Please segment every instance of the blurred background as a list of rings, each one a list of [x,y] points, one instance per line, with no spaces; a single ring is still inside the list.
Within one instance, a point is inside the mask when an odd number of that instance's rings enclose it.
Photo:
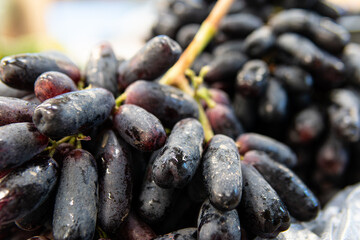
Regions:
[[[0,0],[0,58],[7,55],[28,52],[36,52],[44,50],[54,49],[62,51],[81,67],[83,68],[92,47],[102,41],[109,41],[113,46],[118,56],[126,58],[130,56],[140,48],[149,34],[151,27],[156,20],[156,12],[161,0]],[[360,0],[328,0],[339,5],[345,9],[355,14],[360,12]],[[349,30],[356,35],[360,30],[360,19],[358,15],[356,19],[351,19],[344,23],[348,25]],[[358,23],[353,25],[354,21]]]

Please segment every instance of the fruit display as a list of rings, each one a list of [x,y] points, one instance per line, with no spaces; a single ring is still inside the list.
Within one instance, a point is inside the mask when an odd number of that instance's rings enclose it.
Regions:
[[[360,45],[351,41],[351,34],[341,23],[341,18],[348,16],[346,11],[323,0],[294,1],[276,0],[170,0],[162,3],[155,23],[144,46],[128,59],[117,56],[109,42],[99,43],[91,52],[85,68],[81,69],[61,52],[46,52],[12,55],[2,58],[0,66],[0,239],[37,239],[41,240],[84,239],[144,240],[163,239],[216,240],[289,239],[280,234],[286,233],[293,237],[299,232],[307,239],[329,239],[321,232],[315,233],[305,227],[307,223],[316,219],[333,195],[346,187],[360,182],[360,165],[358,161],[360,140]]]

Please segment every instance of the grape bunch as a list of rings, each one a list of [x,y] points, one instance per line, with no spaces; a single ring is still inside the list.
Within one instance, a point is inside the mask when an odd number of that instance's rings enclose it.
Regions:
[[[45,52],[14,55],[2,58],[0,66],[0,239],[118,239],[122,240],[151,239],[197,239],[201,240],[222,239],[253,239],[274,238],[286,231],[295,231],[290,225],[315,219],[323,205],[335,191],[357,181],[360,167],[356,160],[360,138],[359,101],[360,45],[351,42],[349,32],[337,22],[345,12],[321,0],[294,1],[260,0],[254,1],[171,0],[164,3],[159,14],[159,20],[152,29],[152,35],[140,50],[128,60],[117,57],[111,45],[105,42],[94,47],[84,70],[80,70],[69,58],[58,52]],[[226,13],[225,5],[230,3],[230,9],[224,17],[218,12]]]

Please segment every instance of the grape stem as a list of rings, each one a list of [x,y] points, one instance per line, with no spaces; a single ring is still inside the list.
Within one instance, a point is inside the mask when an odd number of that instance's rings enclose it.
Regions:
[[[189,95],[194,96],[194,92],[184,74],[185,74],[186,69],[190,68],[197,56],[201,53],[217,32],[218,27],[221,20],[227,13],[231,6],[234,0],[218,0],[214,7],[209,15],[201,25],[199,30],[192,41],[182,54],[179,59],[164,75],[159,82],[166,85],[175,85]],[[199,113],[199,119],[204,129],[205,137],[206,143],[212,138],[214,134],[208,120],[202,105],[198,101]]]

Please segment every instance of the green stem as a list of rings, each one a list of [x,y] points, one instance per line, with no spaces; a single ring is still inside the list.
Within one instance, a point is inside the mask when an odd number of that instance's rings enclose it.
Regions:
[[[119,96],[116,98],[115,103],[117,108],[120,107],[121,104],[126,100],[127,94],[125,91],[124,93],[123,93]]]
[[[205,142],[209,142],[214,135],[213,131],[212,130],[211,126],[204,110],[201,104],[201,103],[198,102],[199,114],[199,120],[203,127],[204,131],[205,138]]]

